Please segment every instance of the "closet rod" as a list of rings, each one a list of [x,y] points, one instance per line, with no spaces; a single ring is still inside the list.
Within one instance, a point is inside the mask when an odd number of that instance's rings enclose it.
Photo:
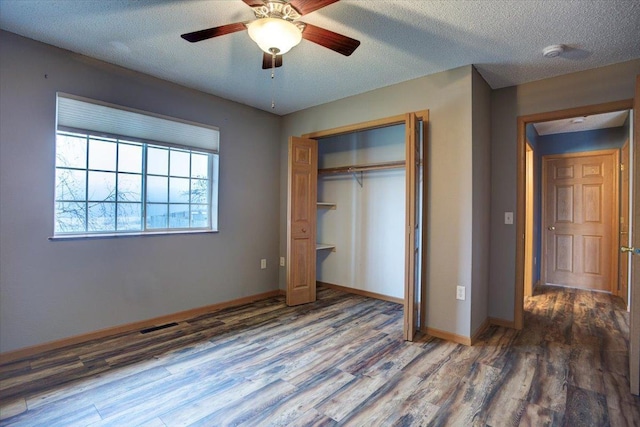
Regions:
[[[396,169],[405,167],[405,161],[403,160],[401,161],[396,161],[363,165],[355,165],[321,169],[317,170],[319,175],[328,174],[332,174],[349,173],[371,171],[375,170]]]

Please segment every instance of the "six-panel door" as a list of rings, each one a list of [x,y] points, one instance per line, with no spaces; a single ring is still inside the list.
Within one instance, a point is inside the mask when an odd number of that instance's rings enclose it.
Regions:
[[[617,209],[615,203],[617,154],[612,151],[605,154],[601,152],[550,158],[544,158],[545,181],[544,196],[544,245],[546,249],[545,258],[545,283],[605,291],[611,291],[617,275],[611,270],[614,263],[613,251],[617,245],[613,232]]]
[[[287,284],[286,303],[291,306],[308,303],[316,300],[316,215],[317,189],[317,144],[315,140],[291,137],[289,143],[287,236],[288,240],[287,251]]]

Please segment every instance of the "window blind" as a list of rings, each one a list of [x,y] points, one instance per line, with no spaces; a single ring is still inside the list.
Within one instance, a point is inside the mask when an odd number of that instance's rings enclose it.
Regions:
[[[215,153],[219,153],[219,130],[215,127],[198,124],[129,108],[62,93],[57,93],[57,126],[90,131],[138,139],[207,150]]]

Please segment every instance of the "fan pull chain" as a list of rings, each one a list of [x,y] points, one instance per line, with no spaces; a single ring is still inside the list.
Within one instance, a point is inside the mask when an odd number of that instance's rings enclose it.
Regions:
[[[272,98],[271,107],[273,109],[275,109],[275,72],[276,56],[275,52],[273,53],[272,54],[272,59],[271,80]]]

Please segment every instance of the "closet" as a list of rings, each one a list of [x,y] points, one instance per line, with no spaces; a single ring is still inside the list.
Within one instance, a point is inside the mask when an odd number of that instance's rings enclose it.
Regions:
[[[406,339],[412,340],[415,333],[423,328],[426,287],[422,252],[425,240],[426,211],[423,207],[426,196],[427,111],[423,111],[306,135],[302,138],[290,137],[289,145],[287,224],[287,304],[296,305],[314,301],[316,297],[316,283],[324,283],[352,292],[404,303],[404,333]]]
[[[403,123],[390,126],[360,131],[324,138],[318,138],[317,232],[316,281],[323,284],[334,285],[368,295],[399,302],[404,300],[405,196],[405,127]]]

